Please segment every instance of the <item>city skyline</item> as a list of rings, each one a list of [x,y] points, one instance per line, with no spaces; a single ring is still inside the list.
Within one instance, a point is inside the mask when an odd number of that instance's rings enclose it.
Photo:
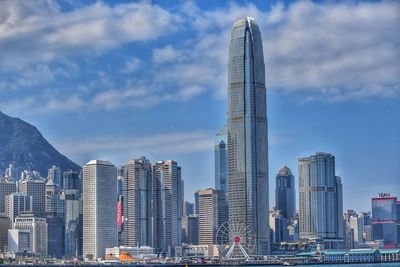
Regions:
[[[225,125],[227,77],[226,72],[228,34],[233,21],[242,16],[252,16],[260,23],[266,52],[268,102],[270,149],[270,163],[269,176],[273,178],[281,166],[286,165],[292,170],[298,186],[297,158],[319,151],[331,152],[337,159],[337,175],[342,177],[344,192],[344,209],[351,208],[361,211],[370,209],[369,198],[379,192],[390,192],[394,195],[400,195],[398,183],[400,145],[398,141],[400,126],[394,122],[400,120],[400,108],[398,104],[398,77],[389,76],[399,72],[399,64],[391,62],[398,57],[398,52],[387,49],[390,60],[382,56],[387,63],[381,72],[372,75],[363,68],[381,70],[380,61],[375,65],[361,60],[363,55],[354,55],[360,64],[342,62],[333,56],[342,53],[345,57],[353,56],[347,42],[340,44],[338,50],[328,45],[323,47],[329,60],[324,62],[315,51],[302,50],[301,39],[290,47],[281,47],[279,42],[285,41],[280,28],[302,32],[314,24],[305,19],[307,10],[315,20],[342,8],[348,12],[345,16],[358,18],[361,9],[366,10],[365,27],[353,22],[358,31],[370,38],[367,44],[374,44],[382,25],[376,19],[384,13],[389,32],[397,17],[389,9],[398,10],[398,3],[372,3],[360,2],[353,4],[339,2],[334,4],[300,3],[261,3],[213,4],[207,1],[171,6],[160,1],[151,3],[112,4],[108,2],[78,6],[51,6],[43,18],[48,24],[31,43],[49,42],[48,58],[38,59],[34,53],[11,61],[0,62],[0,74],[7,74],[7,78],[0,80],[0,110],[27,120],[36,125],[59,150],[81,165],[94,158],[102,158],[121,166],[129,158],[148,157],[152,162],[161,159],[175,159],[182,167],[186,188],[207,188],[214,185],[213,135]],[[159,15],[165,15],[162,21],[148,26],[171,31],[165,36],[159,31],[141,38],[139,33],[127,32],[128,39],[117,39],[109,44],[109,32],[102,27],[98,37],[97,55],[86,51],[88,42],[71,25],[76,22],[68,14],[81,14],[83,7],[106,15],[107,19],[124,18],[144,8]],[[132,78],[142,82],[170,65],[172,70],[161,76],[157,82],[166,81],[164,88],[156,90],[154,83],[148,88],[155,90],[153,98],[148,98],[141,84],[134,84]],[[320,63],[322,67],[316,78],[305,68],[307,79],[295,75],[289,79],[283,68],[289,66],[288,73]],[[12,37],[6,34],[3,26],[0,31],[4,38],[0,45],[14,56],[18,48],[9,48],[7,40],[23,43],[24,34]],[[37,16],[36,7],[26,6],[11,26],[20,27],[28,16]],[[65,31],[56,31],[51,24],[57,14],[63,14],[59,20],[67,27]],[[173,85],[171,81],[180,73],[183,83],[176,87],[182,91],[165,94]],[[190,10],[193,14],[184,15],[183,22],[171,15],[174,8],[180,11]],[[352,70],[356,79],[328,67],[339,63],[344,72]],[[297,57],[296,49],[319,60],[314,61]],[[339,37],[353,36],[362,37],[346,27]],[[270,179],[270,207],[274,202],[274,179]],[[193,47],[205,60],[188,55],[188,47]],[[115,98],[120,95],[126,97],[122,101],[140,102],[143,106],[128,105]],[[194,39],[198,41],[179,44],[173,40],[177,35],[186,40]],[[71,39],[60,47],[56,45],[60,38],[71,35]],[[341,29],[338,21],[328,16],[333,29]],[[189,31],[184,31],[179,27],[192,19]],[[141,69],[146,59],[150,65],[147,75]],[[101,65],[91,73],[84,70],[93,64]],[[307,36],[313,50],[318,44],[317,40]],[[354,40],[356,48],[363,52],[364,45]],[[25,4],[4,2],[6,8]],[[194,192],[187,190],[185,195],[190,201]],[[43,53],[37,46],[33,45],[32,52]],[[177,28],[169,29],[169,22],[174,22]],[[25,28],[28,35],[38,30]],[[216,67],[210,67],[206,60],[215,62]],[[89,62],[82,62],[78,57],[83,55]],[[330,37],[316,33],[324,41]],[[168,114],[173,122],[158,114]],[[300,16],[297,25],[293,13]],[[283,61],[285,57],[293,58],[292,62]],[[380,51],[376,45],[376,58]],[[194,83],[190,88],[186,80]],[[280,70],[282,81],[277,79]],[[87,23],[97,18],[89,17]],[[384,42],[393,43],[383,37]],[[99,127],[99,116],[103,121]]]

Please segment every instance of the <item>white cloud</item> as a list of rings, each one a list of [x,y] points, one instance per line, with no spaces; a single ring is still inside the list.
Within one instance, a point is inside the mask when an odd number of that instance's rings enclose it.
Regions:
[[[179,18],[166,10],[156,5],[152,5],[148,2],[121,4],[110,6],[102,2],[98,2],[67,12],[61,12],[59,6],[53,1],[6,1],[1,1],[0,6],[0,49],[4,57],[0,62],[0,67],[10,69],[35,62],[49,62],[67,55],[76,55],[80,51],[101,51],[111,49],[128,42],[152,40],[176,30]]]
[[[316,3],[309,1],[294,2],[286,6],[279,2],[267,12],[260,11],[254,4],[238,5],[233,3],[225,7],[203,12],[192,1],[176,7],[174,13],[147,2],[109,6],[101,1],[63,13],[55,2],[39,1],[37,6],[28,1],[2,1],[0,5],[0,49],[4,56],[0,62],[0,74],[3,67],[22,72],[15,81],[0,80],[0,90],[52,82],[79,72],[76,67],[63,66],[57,67],[53,62],[73,62],[73,56],[83,51],[108,51],[128,42],[152,40],[179,30],[184,30],[192,33],[187,35],[177,34],[182,38],[179,42],[154,48],[150,56],[132,55],[117,72],[124,75],[123,80],[113,72],[100,66],[92,71],[98,72],[98,80],[77,87],[86,89],[74,91],[75,103],[68,108],[60,102],[57,109],[51,99],[62,99],[60,91],[53,93],[53,98],[38,95],[25,97],[28,106],[23,109],[37,111],[72,110],[72,107],[94,109],[115,109],[121,107],[149,107],[168,101],[186,101],[205,93],[210,92],[218,97],[226,97],[229,41],[233,21],[239,17],[252,16],[257,20],[262,32],[266,66],[266,81],[268,90],[278,90],[287,93],[295,92],[304,101],[342,101],[358,99],[368,99],[395,98],[400,96],[400,39],[397,33],[400,23],[400,4],[396,2],[366,2]],[[29,102],[33,99],[45,107],[40,109]],[[12,101],[5,106],[23,108]],[[149,77],[138,72],[142,65]],[[96,65],[94,53],[91,64]]]
[[[180,51],[175,49],[170,45],[167,46],[163,48],[155,49],[154,48],[153,55],[153,60],[157,63],[177,62],[181,61],[184,59],[182,58],[183,54]]]
[[[115,160],[117,164],[122,164],[128,159],[133,158],[137,158],[143,155],[155,158],[152,160],[159,160],[161,157],[169,155],[173,151],[174,155],[181,155],[201,151],[208,151],[212,149],[213,145],[213,132],[202,130],[196,130],[184,132],[173,132],[148,136],[109,136],[75,140],[67,140],[55,145],[58,149],[73,159],[83,163],[95,158],[101,158],[107,156],[107,158]]]
[[[131,74],[135,72],[139,68],[142,63],[142,61],[138,58],[131,58],[126,61],[124,66],[121,72],[125,74]]]
[[[20,98],[16,100],[0,102],[0,109],[9,111],[13,113],[13,112],[17,111],[22,114],[25,113],[29,114],[32,113],[49,113],[63,111],[76,111],[80,109],[85,107],[85,101],[81,97],[76,94],[66,97],[51,95],[48,94],[41,97],[35,97],[31,96]]]

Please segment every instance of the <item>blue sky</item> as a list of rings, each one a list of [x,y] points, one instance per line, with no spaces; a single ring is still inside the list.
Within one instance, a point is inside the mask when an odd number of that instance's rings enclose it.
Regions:
[[[108,159],[119,166],[129,159],[146,155],[152,162],[163,159],[175,159],[182,166],[186,198],[192,200],[192,194],[196,189],[214,186],[213,143],[214,135],[226,122],[227,69],[229,34],[234,20],[243,16],[253,16],[258,22],[262,33],[266,66],[268,98],[270,177],[271,206],[273,206],[275,174],[282,165],[288,165],[297,177],[297,158],[309,155],[317,151],[330,152],[336,156],[336,173],[342,177],[344,188],[344,207],[359,210],[370,210],[370,198],[380,192],[389,192],[400,197],[400,38],[398,32],[400,25],[400,4],[396,1],[295,1],[139,1],[1,1],[0,9],[0,110],[34,124],[57,149],[81,165],[94,158]]]

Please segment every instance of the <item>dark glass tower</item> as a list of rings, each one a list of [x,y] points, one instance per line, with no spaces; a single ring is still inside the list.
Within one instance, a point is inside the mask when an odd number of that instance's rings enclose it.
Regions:
[[[276,208],[281,211],[282,216],[289,221],[293,221],[295,214],[295,209],[296,205],[295,200],[295,186],[294,177],[291,171],[287,166],[283,166],[279,171],[279,172],[276,176],[276,188],[275,192]]]
[[[215,188],[218,190],[223,190],[226,194],[227,190],[227,127],[225,126],[216,134],[215,139],[215,144],[214,148],[215,154]]]
[[[236,20],[232,30],[229,51],[228,80],[228,184],[229,220],[239,220],[248,225],[252,226],[256,235],[257,254],[264,255],[268,253],[269,249],[268,235],[269,237],[268,214],[269,207],[268,198],[268,152],[266,102],[265,70],[261,34],[256,21],[251,18],[248,17]]]

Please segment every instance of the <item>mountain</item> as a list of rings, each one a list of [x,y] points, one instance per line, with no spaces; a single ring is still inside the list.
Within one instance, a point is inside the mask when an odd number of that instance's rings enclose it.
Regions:
[[[14,165],[18,171],[27,170],[38,171],[46,178],[48,169],[54,165],[60,167],[62,171],[69,169],[78,171],[82,168],[70,160],[55,149],[42,135],[37,128],[20,119],[11,117],[6,115],[0,111],[0,176],[3,176],[6,169],[11,162]]]

